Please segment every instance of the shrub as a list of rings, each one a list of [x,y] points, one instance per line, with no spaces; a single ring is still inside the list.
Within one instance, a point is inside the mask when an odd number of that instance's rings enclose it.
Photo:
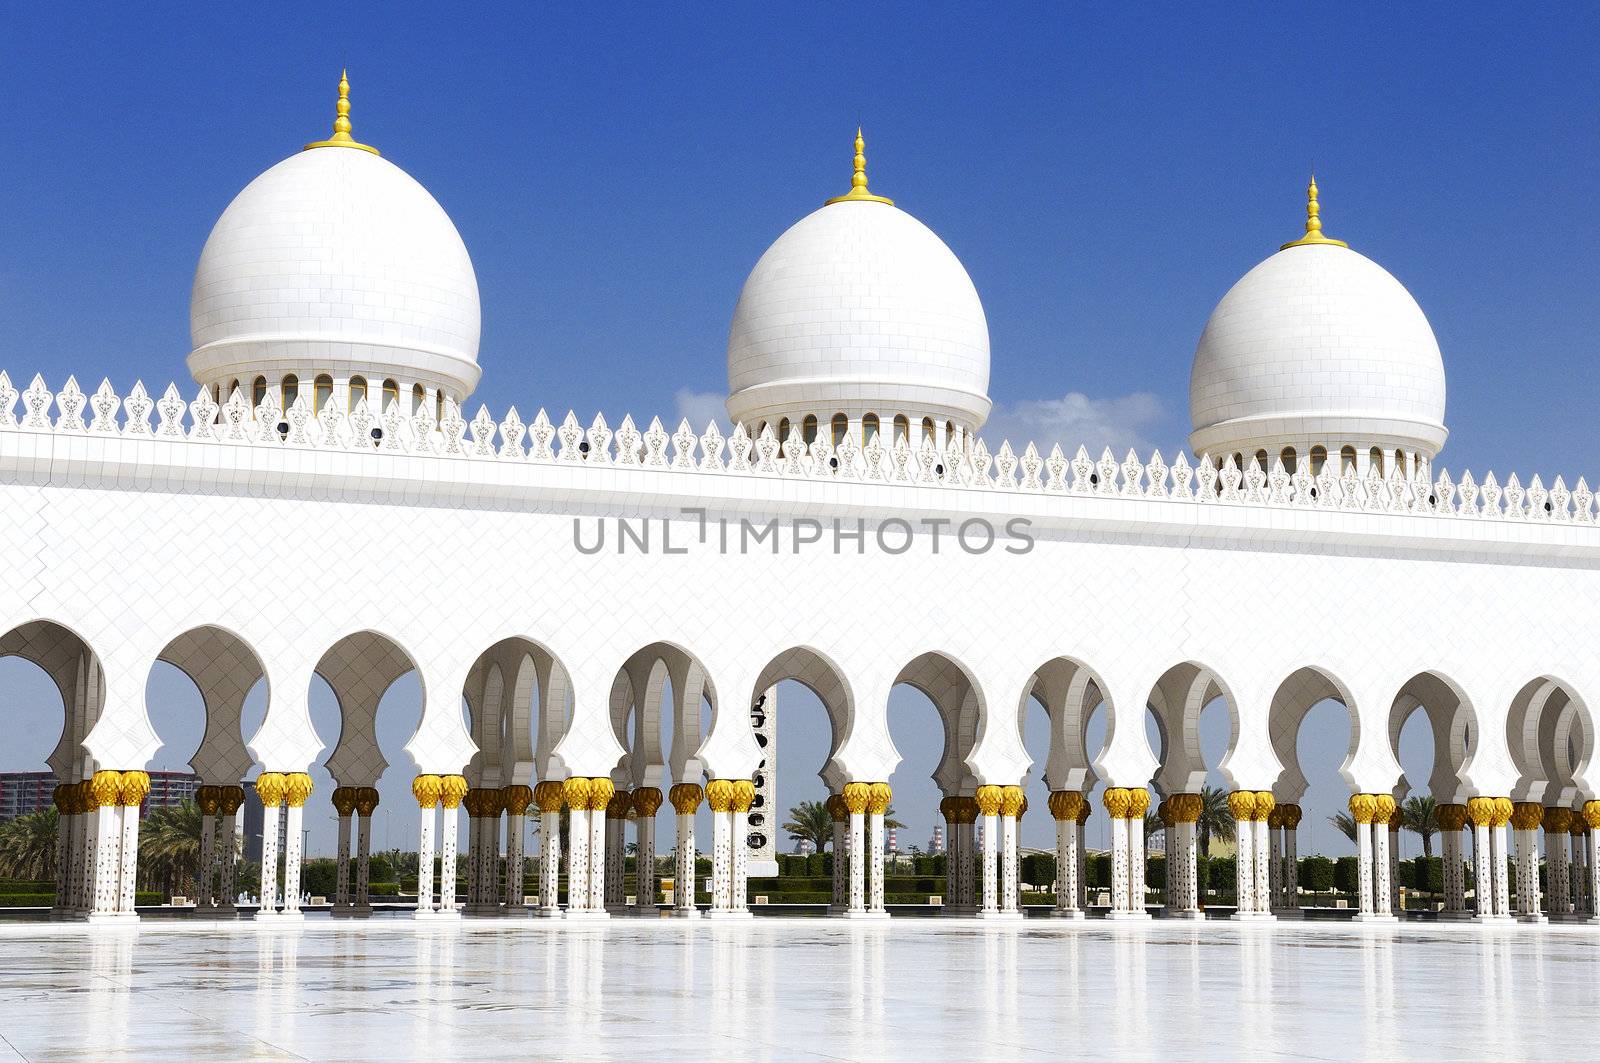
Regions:
[[[1088,853],[1085,859],[1085,883],[1087,888],[1094,889],[1108,889],[1111,884],[1111,862],[1108,854],[1100,853]]]
[[[1359,889],[1359,862],[1357,856],[1342,856],[1335,861],[1334,876],[1334,885],[1337,890],[1348,893],[1356,893]]]
[[[1056,858],[1053,854],[1043,853],[1032,853],[1022,856],[1020,863],[1020,875],[1022,882],[1038,887],[1047,887],[1055,881],[1057,870]]]
[[[1146,885],[1149,889],[1162,890],[1166,889],[1166,859],[1162,856],[1149,856],[1146,860]]]
[[[1236,897],[1237,889],[1237,881],[1236,858],[1232,856],[1212,858],[1209,862],[1209,887],[1217,892],[1218,896]]]
[[[1329,892],[1334,888],[1335,876],[1334,861],[1324,856],[1316,855],[1303,858],[1299,863],[1298,877],[1299,883],[1305,889],[1316,892]]]

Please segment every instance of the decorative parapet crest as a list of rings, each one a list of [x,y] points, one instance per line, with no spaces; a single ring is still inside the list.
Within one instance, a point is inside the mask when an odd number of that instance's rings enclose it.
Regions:
[[[572,411],[555,427],[543,409],[526,425],[513,406],[498,423],[482,405],[469,423],[453,400],[446,400],[438,422],[426,406],[407,418],[396,404],[377,416],[360,400],[348,414],[329,404],[314,414],[307,391],[285,412],[271,395],[252,411],[240,390],[219,406],[204,387],[186,404],[174,383],[154,402],[140,382],[123,399],[106,380],[88,397],[72,377],[53,395],[38,375],[21,394],[0,370],[0,431],[181,440],[210,445],[434,456],[486,461],[574,464],[1031,493],[1055,493],[1177,503],[1310,509],[1595,525],[1595,495],[1582,476],[1571,489],[1559,475],[1548,488],[1538,474],[1525,487],[1514,472],[1502,485],[1491,471],[1479,482],[1467,471],[1456,482],[1442,469],[1433,481],[1392,469],[1387,477],[1377,473],[1287,471],[1280,459],[1265,469],[1253,460],[1242,470],[1229,458],[1219,468],[1208,453],[1195,464],[1182,452],[1169,464],[1158,449],[1144,462],[1130,449],[1120,463],[1107,447],[1096,462],[1082,446],[1069,461],[1057,445],[1044,458],[1031,442],[1019,457],[1008,440],[993,454],[982,440],[940,451],[929,441],[914,453],[903,438],[887,446],[878,436],[862,447],[848,438],[837,447],[821,438],[807,447],[796,430],[780,441],[769,425],[753,440],[741,424],[725,435],[714,421],[698,435],[685,418],[670,435],[657,417],[642,434],[629,415],[613,433],[602,415],[585,429]]]

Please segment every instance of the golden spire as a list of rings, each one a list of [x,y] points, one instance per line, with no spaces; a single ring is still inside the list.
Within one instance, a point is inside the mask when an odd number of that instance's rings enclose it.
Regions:
[[[1323,235],[1318,196],[1318,189],[1313,172],[1308,187],[1307,219],[1305,225],[1305,233],[1300,239],[1281,245],[1280,250],[1303,245],[1327,245],[1341,247],[1349,247],[1346,242],[1329,238]]]
[[[858,125],[855,141],[854,168],[850,192],[844,195],[831,198],[825,201],[825,205],[843,202],[873,202],[893,205],[893,200],[870,193],[867,186],[865,144],[861,129]]]
[[[360,149],[376,155],[380,154],[376,148],[356,141],[351,136],[349,89],[347,70],[342,70],[339,85],[339,97],[336,107],[336,117],[333,124],[333,133],[329,139],[310,143],[304,146],[306,150],[324,147],[342,147]]]

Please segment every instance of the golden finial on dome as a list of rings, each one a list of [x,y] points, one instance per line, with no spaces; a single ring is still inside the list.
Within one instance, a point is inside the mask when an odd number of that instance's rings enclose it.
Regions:
[[[1300,239],[1281,245],[1280,250],[1303,245],[1328,245],[1340,247],[1349,247],[1346,242],[1329,238],[1323,235],[1320,216],[1319,193],[1313,172],[1308,186],[1307,219],[1305,225],[1305,233]]]
[[[314,142],[305,145],[306,150],[324,147],[342,147],[360,149],[376,155],[381,154],[375,147],[357,142],[351,136],[349,89],[347,70],[342,70],[339,85],[339,98],[337,104],[332,136],[326,140]]]
[[[858,126],[855,142],[854,167],[850,192],[844,195],[831,198],[825,201],[825,205],[843,202],[874,202],[892,205],[893,201],[887,198],[871,194],[867,188],[865,144],[861,128]]]

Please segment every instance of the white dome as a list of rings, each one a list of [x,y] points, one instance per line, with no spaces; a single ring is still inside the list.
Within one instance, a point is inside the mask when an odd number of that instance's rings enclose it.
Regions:
[[[1444,444],[1445,376],[1439,347],[1425,315],[1404,287],[1375,262],[1334,242],[1290,244],[1251,270],[1221,300],[1206,324],[1193,363],[1190,392],[1194,452],[1220,454],[1286,445],[1338,447],[1345,444],[1401,448],[1431,459]]]
[[[373,152],[341,145],[298,152],[257,177],[234,199],[214,226],[200,257],[191,298],[191,373],[202,385],[292,373],[364,374],[376,382],[390,377],[463,399],[477,385],[480,309],[475,274],[465,246],[445,211],[417,181]]]
[[[824,424],[841,411],[855,421],[869,412],[887,424],[894,415],[952,421],[968,432],[980,426],[988,415],[989,339],[983,308],[971,280],[954,253],[925,225],[887,202],[863,198],[834,201],[795,223],[767,249],[746,280],[732,319],[728,348],[729,414],[736,422],[751,423],[816,414]]]

